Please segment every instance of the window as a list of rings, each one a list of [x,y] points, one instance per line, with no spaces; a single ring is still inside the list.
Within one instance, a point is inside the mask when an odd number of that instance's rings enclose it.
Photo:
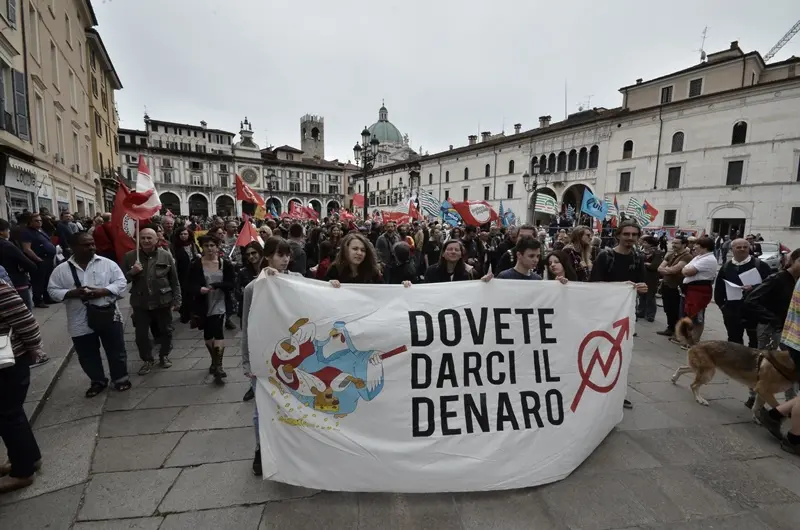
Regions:
[[[76,77],[74,71],[70,68],[68,75],[69,86],[70,98],[70,103],[72,108],[77,112],[78,106],[77,108],[78,102],[77,94]]]
[[[98,96],[98,87],[97,80],[95,76],[92,76],[91,80],[92,90],[93,95],[97,98]]]
[[[432,173],[429,173],[429,185],[432,185],[433,178]]]
[[[468,180],[469,176],[469,169],[465,167],[464,170],[464,180]]]
[[[79,38],[78,42],[78,46],[79,58],[81,69],[85,71],[85,61],[83,44]]]
[[[16,28],[16,10],[17,4],[16,0],[8,0],[5,2],[0,3],[0,12],[6,19],[8,23],[11,28]]]
[[[201,171],[202,169],[202,163],[193,161],[194,162],[190,162],[190,169],[193,171]]]
[[[147,139],[143,137],[139,139],[139,144],[142,146],[146,146],[147,144]]]
[[[73,46],[72,41],[72,29],[71,20],[68,14],[65,13],[65,20],[64,18],[65,29],[66,41],[70,48],[74,47]]]
[[[320,192],[320,187],[319,183],[311,183],[309,187],[309,189],[310,193],[319,194]]]
[[[77,132],[73,130],[72,136],[73,144],[73,171],[76,173],[80,173],[80,153],[79,136]]]
[[[664,104],[672,102],[673,92],[673,86],[670,86],[661,88],[661,104]]]
[[[290,182],[289,185],[289,191],[292,192],[300,192],[300,186],[301,188],[300,182]]]
[[[798,160],[797,174],[796,177],[796,181],[799,182],[800,182],[800,157]]]
[[[747,122],[741,121],[736,123],[733,127],[731,145],[738,145],[746,143],[747,127]]]
[[[332,194],[337,195],[340,193],[338,185],[333,185],[329,184],[328,193],[328,194]]]
[[[450,196],[449,190],[444,190],[445,195],[444,198],[447,202],[448,200],[449,202]]]
[[[41,63],[40,34],[39,19],[38,14],[32,2],[29,2],[29,24],[30,28],[29,35],[29,45],[31,52],[37,63]]]
[[[100,113],[95,112],[95,132],[98,137],[102,137],[103,135],[103,131],[101,118],[99,114]]]
[[[192,183],[192,185],[198,186],[202,185],[202,174],[197,173],[193,173],[191,177]]]
[[[387,190],[391,189],[391,180],[387,178],[386,185]]]
[[[468,201],[468,196],[469,196],[468,192],[469,190],[468,188],[464,188],[463,191],[463,201]]]
[[[55,44],[51,39],[50,44],[50,51],[51,69],[52,81],[54,85],[58,89],[59,87],[59,79],[58,56],[58,51]]]
[[[491,165],[487,164],[485,166],[485,177],[490,177],[490,166]]]
[[[220,186],[224,188],[229,188],[228,175],[221,175],[219,176],[220,182]]]
[[[677,210],[672,209],[670,210],[664,210],[663,217],[663,226],[675,226],[677,219]]]
[[[668,170],[667,189],[678,189],[680,186],[681,168],[679,165],[674,167],[669,167]]]
[[[795,228],[800,227],[800,207],[792,207],[789,226]]]
[[[595,145],[590,148],[589,154],[589,161],[588,165],[589,169],[594,169],[598,167],[599,159],[599,146]]]
[[[582,170],[586,169],[587,165],[587,157],[588,153],[587,149],[584,147],[580,149],[578,156],[578,170]]]
[[[628,159],[632,158],[634,145],[632,140],[627,140],[623,145],[622,159]]]
[[[90,66],[92,70],[92,71],[96,71],[96,55],[94,50],[90,48]]]
[[[626,192],[630,191],[631,185],[631,172],[627,171],[625,172],[620,172],[619,192]]]
[[[450,176],[449,171],[446,171],[445,174],[445,182],[450,182]]]
[[[14,134],[24,141],[28,141],[30,136],[27,100],[28,102],[25,74],[10,68],[4,63],[0,62],[0,128]]]
[[[227,164],[220,164],[219,167],[219,171],[224,172],[228,172],[228,168]]]
[[[567,163],[567,157],[566,153],[563,151],[559,153],[557,160],[557,164],[556,171],[560,172],[562,171],[566,171]]]
[[[742,181],[743,174],[744,160],[736,160],[734,161],[729,161],[728,164],[726,179],[726,185],[731,186],[736,186],[741,185]]]
[[[168,184],[172,184],[173,182],[173,175],[171,171],[166,171],[162,173],[164,183]]]
[[[64,145],[64,141],[63,122],[61,116],[56,115],[57,151],[56,155],[59,162],[63,163],[65,150]]]
[[[107,94],[104,88],[102,89],[101,90],[101,95],[100,93],[101,102],[103,109],[106,110],[108,109]]]
[[[490,200],[490,186],[484,186],[484,200]]]
[[[555,172],[556,168],[556,155],[552,153],[551,153],[548,158],[547,168],[551,173]]]
[[[45,153],[48,151],[47,144],[46,121],[45,109],[43,97],[39,93],[35,93],[34,105],[36,136],[39,149]]]
[[[569,171],[573,171],[576,169],[577,165],[577,151],[573,149],[574,150],[571,150],[568,156],[568,160],[567,169]]]
[[[689,90],[688,97],[696,97],[702,95],[703,82],[703,78],[700,78],[689,81]]]
[[[514,185],[513,183],[509,183],[508,185],[507,183],[507,199],[513,199],[514,195]]]
[[[294,158],[293,154],[287,154],[286,156],[286,160],[293,161],[294,159]]]
[[[672,136],[671,149],[672,153],[682,152],[684,147],[684,132],[677,132]]]

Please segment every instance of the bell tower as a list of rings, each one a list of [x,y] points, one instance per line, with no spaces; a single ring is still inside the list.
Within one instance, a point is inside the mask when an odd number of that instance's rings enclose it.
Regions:
[[[310,114],[306,114],[301,119],[301,149],[306,157],[315,158],[324,160],[324,117]]]

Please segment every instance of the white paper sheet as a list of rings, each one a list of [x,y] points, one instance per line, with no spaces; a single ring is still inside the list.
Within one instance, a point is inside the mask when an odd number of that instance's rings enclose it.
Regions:
[[[737,285],[730,282],[726,280],[723,280],[725,284],[726,294],[726,299],[729,301],[742,300],[743,296],[743,290],[742,286]]]
[[[743,285],[747,285],[754,286],[762,283],[762,279],[758,270],[754,268],[744,272],[739,275]]]

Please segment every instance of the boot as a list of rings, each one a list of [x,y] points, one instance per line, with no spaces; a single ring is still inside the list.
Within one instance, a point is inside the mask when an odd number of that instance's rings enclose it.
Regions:
[[[224,353],[225,347],[216,347],[216,366],[217,364],[216,372],[216,376],[222,378],[226,378],[227,376],[226,372],[223,370],[222,363],[224,357]]]
[[[212,346],[206,345],[208,351],[210,355],[211,360],[211,364],[209,368],[209,374],[214,374],[216,370],[216,363],[217,365],[215,348]]]

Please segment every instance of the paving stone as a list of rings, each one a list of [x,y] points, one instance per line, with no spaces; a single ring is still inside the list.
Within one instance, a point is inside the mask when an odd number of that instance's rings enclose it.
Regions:
[[[77,511],[79,506],[84,485],[80,484],[18,502],[14,504],[0,507],[0,527],[7,529],[29,529],[68,530]]]
[[[244,428],[204,431],[194,431],[186,433],[172,452],[165,464],[166,467],[182,467],[217,462],[252,459],[255,451],[255,441],[253,428]],[[178,432],[172,436],[181,436]]]
[[[172,407],[172,408],[124,411],[106,412],[101,419],[99,437],[131,436],[136,435],[161,433],[175,419],[182,409],[181,407]]]
[[[669,500],[670,504],[659,517],[671,521],[677,521],[699,517],[706,517],[732,514],[737,510],[720,495],[705,485],[685,469],[672,467],[636,471],[626,474],[623,479],[624,484],[632,490],[638,491],[641,499],[645,500],[652,494],[654,501],[645,504],[655,509],[662,497]]]
[[[209,375],[207,369],[198,369],[175,371],[167,370],[161,370],[150,374],[143,379],[142,386],[153,387],[187,386],[203,384],[207,384],[207,379]],[[228,372],[227,383],[232,383],[249,381],[244,375],[241,370],[233,369]]]
[[[658,409],[655,404],[642,403],[636,405],[631,409],[625,410],[623,420],[616,427],[617,430],[625,431],[630,430],[661,429],[665,428],[684,427],[685,425],[679,421],[665,414]]]
[[[755,512],[763,521],[771,523],[771,528],[783,530],[796,530],[800,525],[800,503],[794,503],[792,504],[768,506]]]
[[[223,386],[213,384],[176,387],[170,387],[158,388],[138,405],[139,409],[152,408],[161,408],[169,406],[177,406],[240,402],[242,397],[249,387],[249,383],[230,383]]]
[[[360,499],[363,495],[343,492],[322,492],[310,498],[273,503],[269,503],[265,506],[259,530],[280,530],[288,528],[307,528],[347,530],[356,530],[360,528],[380,527],[375,525],[363,524],[360,515]],[[397,518],[386,517],[384,525],[390,521],[397,523]]]
[[[447,493],[440,494],[362,494],[358,495],[359,524],[358,528],[379,528],[387,526],[393,530],[435,529],[440,530],[460,530],[464,528],[459,519],[459,515],[452,495]],[[265,510],[265,519],[269,512]]]
[[[779,458],[762,458],[746,462],[747,467],[795,494],[800,499],[800,469],[791,465],[787,465],[787,460]],[[793,460],[798,460],[796,456],[786,455]]]
[[[461,521],[461,527],[465,530],[515,530],[542,529],[555,530],[566,527],[552,517],[542,497],[542,489],[520,489],[516,490],[489,492],[463,493],[454,494],[455,502]]]
[[[159,530],[186,530],[203,529],[226,530],[256,530],[259,526],[264,506],[237,507],[176,514],[171,514],[167,516]],[[308,527],[291,524],[290,528],[306,528]],[[330,527],[317,527],[321,529]]]
[[[674,369],[670,369],[662,365],[658,364],[637,365],[632,363],[628,373],[628,384],[634,383],[641,384],[654,382],[661,383],[669,381],[674,372]]]
[[[101,473],[147,469],[156,469],[162,466],[169,455],[181,438],[182,433],[159,434],[106,438],[100,439],[96,446],[92,467],[92,473]]]
[[[673,384],[669,381],[669,377],[665,380],[657,382],[629,382],[629,386],[640,392],[655,402],[689,401],[694,403],[694,398],[691,392],[686,385],[691,381],[691,377],[684,376],[684,380],[679,380],[678,384]]]
[[[754,508],[761,504],[779,504],[794,503],[800,501],[796,495],[760,474],[756,473],[743,462],[727,461],[688,467],[691,473],[711,488],[734,504],[737,504],[745,508]]]
[[[573,474],[577,475],[657,467],[662,465],[633,440],[626,432],[611,432]]]
[[[159,507],[160,512],[179,512],[260,503],[279,500],[308,497],[315,494],[314,490],[296,487],[270,481],[264,481],[252,475],[251,460],[208,464],[192,468],[185,468]]]
[[[725,530],[776,530],[770,526],[754,514],[750,513],[743,513],[730,516],[701,519],[665,525],[649,526],[645,527],[646,530],[710,530],[714,529]]]
[[[154,389],[148,388],[142,388],[134,385],[132,389],[122,393],[116,392],[109,395],[105,405],[105,411],[116,411],[131,410],[135,408],[145,399],[154,392]]]
[[[116,519],[130,517],[147,517],[153,515],[158,505],[180,473],[179,469],[161,469],[153,470],[95,474],[87,487],[78,520]]]
[[[229,403],[206,405],[194,405],[183,408],[175,418],[167,427],[166,431],[186,431],[220,429],[253,426],[252,418],[255,405],[253,401],[250,402]]]
[[[96,521],[79,522],[74,525],[73,530],[158,530],[160,525],[162,524],[163,518],[159,517],[149,517],[145,518],[137,518],[116,520]]]
[[[84,394],[89,385],[88,381],[83,374],[71,376],[64,374],[48,399],[44,408],[36,419],[36,427],[45,427],[100,415],[108,395],[112,391],[108,390],[93,398],[87,399]]]
[[[737,422],[748,421],[746,418],[740,417],[724,407],[717,405],[715,401],[711,406],[703,406],[693,401],[689,401],[658,403],[655,404],[657,409],[687,426],[703,426],[728,424]]]
[[[653,403],[653,400],[641,393],[636,390],[628,385],[627,390],[626,398],[630,401],[635,404],[646,403]]]
[[[33,430],[43,458],[43,466],[36,476],[35,482],[28,488],[0,496],[0,504],[5,504],[55,491],[85,482],[88,478],[99,419],[95,417]]]

